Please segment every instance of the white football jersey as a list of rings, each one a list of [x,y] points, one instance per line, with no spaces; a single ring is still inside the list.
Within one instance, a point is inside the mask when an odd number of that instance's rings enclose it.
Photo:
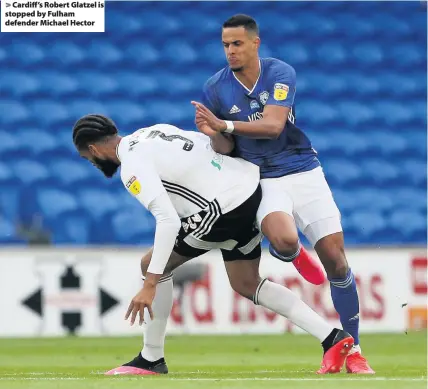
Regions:
[[[180,218],[187,217],[207,208],[212,201],[217,200],[223,214],[228,212],[239,206],[253,194],[259,183],[259,168],[255,165],[242,159],[229,157],[216,153],[211,147],[209,137],[197,132],[181,130],[174,126],[166,124],[159,124],[147,128],[143,128],[130,135],[123,138],[118,146],[117,155],[121,163],[121,179],[128,191],[132,194],[147,208],[152,201],[166,191],[177,213]]]

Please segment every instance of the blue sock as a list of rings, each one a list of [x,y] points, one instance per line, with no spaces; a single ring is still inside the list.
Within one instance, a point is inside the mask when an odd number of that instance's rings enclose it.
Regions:
[[[347,332],[354,338],[355,345],[359,345],[359,302],[355,279],[351,270],[349,269],[345,278],[337,278],[329,279],[330,282],[331,294],[334,306],[339,315],[343,328]]]

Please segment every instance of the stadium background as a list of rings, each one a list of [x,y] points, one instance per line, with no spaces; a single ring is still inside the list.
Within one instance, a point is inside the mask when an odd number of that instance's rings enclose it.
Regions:
[[[71,139],[71,127],[80,116],[92,112],[111,115],[124,135],[141,127],[166,122],[193,131],[193,108],[189,101],[200,98],[203,81],[226,64],[220,39],[221,22],[236,13],[248,13],[256,18],[261,28],[261,57],[274,56],[291,64],[297,71],[296,123],[308,133],[318,153],[342,215],[349,260],[358,279],[364,347],[377,369],[388,375],[393,355],[403,377],[413,372],[420,378],[426,338],[414,334],[404,340],[398,335],[379,337],[366,332],[401,332],[408,328],[425,328],[427,287],[426,228],[426,97],[426,8],[417,2],[162,2],[106,2],[106,33],[52,34],[0,34],[0,277],[1,337],[84,335],[141,335],[141,328],[130,328],[122,318],[130,299],[139,287],[138,260],[153,240],[155,220],[124,190],[119,179],[108,180],[75,153]],[[214,254],[186,268],[176,278],[176,295],[169,329],[170,333],[280,334],[295,330],[289,323],[238,298],[228,287],[220,259]],[[254,335],[242,342],[237,338],[200,338],[197,344],[185,337],[171,343],[171,361],[178,371],[204,369],[261,370],[260,377],[276,375],[264,369],[278,368],[278,374],[311,374],[319,360],[319,351],[311,338],[288,336],[262,338]],[[80,377],[94,369],[102,371],[128,359],[139,340],[103,339],[86,341],[55,340],[1,341],[0,374],[17,375],[24,355],[28,374],[51,370],[60,378],[72,371]],[[338,322],[330,301],[328,284],[314,289],[293,272],[292,266],[273,260],[264,252],[262,271],[296,291],[323,316]],[[223,366],[229,355],[223,351],[230,341],[239,363]],[[83,350],[89,362],[82,361],[79,350]],[[69,352],[67,357],[58,352],[63,349]],[[206,348],[215,354],[207,357]],[[406,312],[400,306],[407,301]]]

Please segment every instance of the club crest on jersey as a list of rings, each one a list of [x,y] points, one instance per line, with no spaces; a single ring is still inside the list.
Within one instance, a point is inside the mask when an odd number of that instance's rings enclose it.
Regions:
[[[264,91],[259,94],[260,102],[261,102],[263,106],[264,105],[267,103],[269,96],[269,92],[265,91]]]
[[[286,99],[288,95],[289,88],[287,85],[280,83],[275,83],[274,88],[274,99],[278,101],[282,101]]]
[[[260,108],[260,106],[256,100],[252,100],[250,103],[250,108],[252,109],[256,109]]]
[[[137,180],[135,176],[132,176],[126,183],[126,187],[132,194],[136,196],[136,195],[140,194],[141,190],[141,185],[139,181]]]

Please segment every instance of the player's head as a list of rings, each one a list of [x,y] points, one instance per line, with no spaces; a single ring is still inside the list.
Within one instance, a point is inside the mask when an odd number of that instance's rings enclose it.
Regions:
[[[117,128],[114,122],[109,118],[105,116],[96,114],[91,114],[84,116],[77,121],[73,128],[73,142],[78,151],[80,156],[88,160],[95,166],[103,172],[106,177],[112,177],[116,172],[120,164],[116,155],[116,147],[120,140]]]
[[[224,48],[227,60],[232,71],[238,72],[244,69],[251,62],[258,59],[258,49],[260,45],[259,30],[256,21],[250,16],[242,14],[238,14],[231,17],[223,23],[222,38]]]

